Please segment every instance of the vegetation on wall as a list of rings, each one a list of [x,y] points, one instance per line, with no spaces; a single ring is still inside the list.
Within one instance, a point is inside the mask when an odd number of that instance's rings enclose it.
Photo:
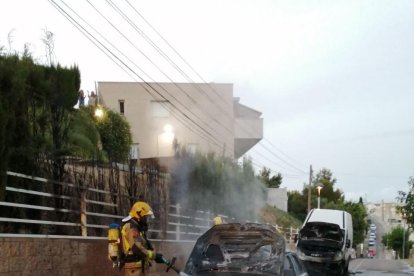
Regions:
[[[171,196],[174,201],[179,202],[186,208],[210,210],[212,212],[223,212],[237,219],[251,219],[255,218],[265,204],[265,187],[256,177],[251,163],[248,159],[244,159],[241,165],[227,158],[210,153],[205,155],[199,153],[191,154],[183,150],[176,156],[176,164],[171,173]]]
[[[132,136],[129,124],[126,120],[125,117],[109,109],[105,109],[102,118],[96,118],[97,125],[101,138],[102,148],[106,153],[108,157],[111,162],[115,162],[124,163],[128,161],[129,157],[130,148],[132,141]]]
[[[68,146],[67,133],[73,107],[76,103],[80,82],[80,75],[77,67],[63,68],[59,66],[45,66],[36,64],[26,51],[22,56],[4,54],[0,56],[0,153],[2,157],[0,163],[0,198],[4,199],[5,171],[16,169],[25,173],[40,173],[41,167],[39,160],[47,158],[52,161],[51,171],[54,179],[59,181],[63,176],[63,170],[64,162],[61,158],[68,154]]]
[[[414,227],[414,177],[410,177],[408,181],[408,191],[400,191],[399,190],[397,199],[400,204],[401,202],[401,204],[397,209],[398,211],[406,221],[407,223],[411,228]]]
[[[390,231],[390,232],[382,236],[382,238],[381,242],[385,245],[387,249],[391,249],[395,250],[400,258],[408,258],[410,255],[410,250],[413,246],[414,242],[409,240],[410,233],[411,232],[406,229],[405,231],[403,227],[399,226]]]
[[[6,182],[18,187],[19,179],[7,177],[7,171],[13,171],[25,174],[40,176],[60,182],[64,182],[69,176],[67,166],[69,159],[80,160],[127,162],[129,158],[129,150],[131,142],[131,134],[129,125],[122,116],[109,110],[104,111],[105,117],[98,119],[94,116],[94,107],[82,107],[78,109],[73,108],[77,104],[80,85],[80,72],[76,65],[66,69],[58,64],[43,65],[35,63],[27,49],[21,54],[17,53],[9,54],[4,52],[0,53],[0,153],[2,157],[0,161],[0,200],[21,203],[31,202],[32,204],[53,206],[57,209],[79,208],[77,203],[63,199],[60,195],[74,196],[66,185],[47,185],[39,188],[44,191],[58,196],[50,198],[21,193],[5,193]],[[4,207],[1,212],[13,217],[34,219],[39,218],[57,221],[66,221],[70,215],[64,212],[49,212],[45,215],[38,211],[31,209]],[[92,180],[90,175],[93,171],[87,172],[87,161],[83,170],[76,170],[73,163],[71,172],[77,185],[84,185]],[[25,184],[24,188],[39,190],[38,184],[33,183]],[[112,179],[112,187],[118,187],[119,182],[115,174]],[[55,229],[58,234],[66,229]],[[31,225],[31,231],[39,226]],[[4,227],[15,227],[11,224]]]
[[[50,178],[57,181],[64,181],[68,172],[66,168],[68,157],[86,161],[82,173],[74,169],[76,184],[89,182],[91,177],[86,172],[87,161],[96,162],[107,161],[111,172],[108,176],[110,189],[115,194],[120,193],[119,176],[114,168],[116,163],[128,164],[131,175],[136,172],[129,159],[129,154],[132,137],[129,124],[122,115],[104,108],[103,117],[94,116],[95,107],[74,108],[77,101],[80,84],[80,72],[76,65],[68,68],[53,64],[47,65],[36,64],[26,50],[22,55],[0,53],[0,157],[0,201],[5,200],[6,171],[13,171]],[[264,167],[257,176],[250,160],[245,158],[240,164],[223,156],[212,154],[191,154],[183,150],[178,150],[175,159],[175,164],[171,171],[171,198],[186,208],[210,210],[212,212],[222,212],[236,219],[254,220],[266,204],[266,188],[279,188],[283,178],[280,172],[272,176],[270,169]],[[354,221],[354,243],[360,243],[366,228],[366,211],[362,201],[355,203],[345,201],[342,191],[335,188],[336,180],[328,169],[323,169],[316,175],[311,188],[312,195],[316,195],[316,184],[322,184],[321,201],[322,208],[345,209],[352,214]],[[302,192],[296,191],[289,192],[288,207],[289,213],[299,221],[303,221],[306,215],[308,189],[306,185]],[[126,185],[131,200],[138,192],[137,178],[127,177]],[[28,201],[41,205],[44,199],[30,195],[20,195],[12,200],[23,203]],[[59,184],[45,188],[45,192],[57,195],[64,195],[70,192]],[[68,208],[69,202],[57,197],[49,200],[56,209]],[[37,213],[19,208],[17,217],[35,219]],[[411,193],[401,194],[403,200],[408,204],[412,201]],[[65,221],[65,214],[45,219]],[[312,205],[316,206],[316,197],[312,196]],[[112,201],[117,204],[118,198],[113,196]],[[147,178],[153,183],[155,178],[152,176]],[[5,213],[11,211],[4,208]],[[103,185],[101,180],[97,185]],[[160,188],[167,189],[167,185]]]

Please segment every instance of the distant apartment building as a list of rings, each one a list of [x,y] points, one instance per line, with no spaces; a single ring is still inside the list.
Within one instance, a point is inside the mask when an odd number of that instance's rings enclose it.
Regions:
[[[199,151],[205,153],[210,152],[236,159],[240,157],[261,140],[263,136],[263,120],[260,112],[241,104],[238,98],[233,97],[233,84],[201,83],[152,83],[130,82],[98,82],[98,102],[103,105],[125,116],[131,127],[133,138],[134,148],[138,149],[140,159],[173,156],[173,145],[177,144],[191,152]]]

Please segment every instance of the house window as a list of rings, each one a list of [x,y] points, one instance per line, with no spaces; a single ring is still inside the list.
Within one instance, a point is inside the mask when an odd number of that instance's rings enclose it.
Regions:
[[[123,116],[124,114],[125,109],[124,111],[125,108],[124,103],[126,101],[122,100],[119,100],[119,111]]]
[[[162,118],[168,118],[170,115],[169,108],[168,110],[169,102],[167,101],[151,101],[151,112],[153,117]]]

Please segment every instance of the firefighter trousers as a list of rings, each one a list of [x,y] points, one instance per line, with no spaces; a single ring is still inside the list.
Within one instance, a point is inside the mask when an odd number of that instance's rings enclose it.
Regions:
[[[148,273],[149,267],[147,266],[144,267],[144,271],[142,268],[141,262],[133,262],[129,263],[125,263],[124,269],[125,271],[125,276],[143,276],[148,275]]]

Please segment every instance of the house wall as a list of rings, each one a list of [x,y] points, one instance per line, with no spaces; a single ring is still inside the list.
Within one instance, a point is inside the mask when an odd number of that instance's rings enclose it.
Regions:
[[[134,143],[139,143],[140,158],[147,158],[167,156],[172,156],[171,139],[167,141],[163,138],[165,124],[172,125],[174,135],[181,147],[192,146],[203,152],[212,151],[233,158],[234,154],[234,125],[233,102],[233,84],[153,83],[148,84],[133,82],[99,82],[99,102],[119,113],[119,102],[123,100],[125,109],[124,114],[131,126]],[[155,101],[165,101],[165,98],[169,101],[164,103],[169,111],[169,115],[164,117],[160,116],[154,116],[153,107]],[[156,88],[156,93],[151,87]]]

